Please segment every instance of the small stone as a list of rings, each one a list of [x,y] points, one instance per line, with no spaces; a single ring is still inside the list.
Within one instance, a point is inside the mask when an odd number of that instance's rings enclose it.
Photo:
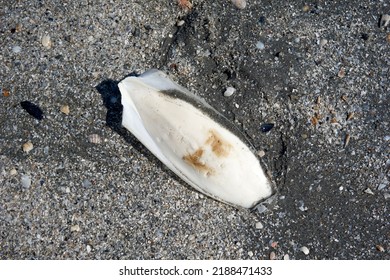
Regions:
[[[193,4],[188,0],[178,0],[178,3],[179,7],[186,11],[191,10],[193,6]]]
[[[253,257],[253,255],[254,255],[252,251],[249,251],[248,254],[249,257]]]
[[[14,168],[12,168],[9,172],[11,176],[13,176],[17,174],[17,170]]]
[[[229,96],[233,95],[236,90],[235,88],[231,87],[227,87],[224,93],[225,98],[226,97],[230,97]]]
[[[97,134],[92,134],[88,136],[88,139],[90,143],[98,144],[102,143],[102,141],[101,137]]]
[[[70,111],[69,106],[67,105],[63,105],[60,107],[60,111],[66,115],[68,115]]]
[[[307,255],[311,252],[310,251],[306,246],[302,246],[300,249],[300,251],[304,253],[306,255]]]
[[[265,156],[265,151],[261,150],[256,154],[261,158]]]
[[[1,91],[4,97],[9,97],[10,95],[10,91],[8,89],[2,88]]]
[[[79,225],[75,225],[71,226],[71,230],[70,228],[71,232],[79,232],[80,230],[80,229]]]
[[[265,49],[265,45],[262,41],[258,41],[256,44],[256,48],[258,48],[260,50],[264,50]]]
[[[66,187],[65,191],[66,193],[70,193],[70,188],[68,187]]]
[[[270,261],[271,260],[275,260],[276,258],[276,253],[273,251],[272,251],[269,256]]]
[[[321,39],[320,41],[320,45],[321,47],[325,46],[328,42],[328,40],[326,39]]]
[[[244,9],[246,6],[246,0],[231,0],[231,1],[236,7],[240,9]]]
[[[367,188],[364,192],[371,195],[374,195],[374,192],[369,188]]]
[[[383,141],[390,141],[390,135],[386,135],[383,139],[385,140]]]
[[[386,188],[386,184],[383,183],[379,184],[379,185],[377,189],[380,191]]]
[[[255,225],[256,229],[263,229],[264,227],[264,226],[261,222],[257,222]]]
[[[385,200],[390,199],[390,193],[385,193],[384,196]]]
[[[19,46],[14,46],[12,49],[12,50],[14,53],[18,53],[21,52],[21,47]]]
[[[344,78],[346,74],[345,72],[345,68],[341,67],[338,73],[338,77],[340,78]]]
[[[22,175],[21,178],[21,183],[22,187],[27,189],[28,188],[31,186],[31,180],[30,176],[26,175]]]
[[[304,5],[302,9],[304,12],[308,12],[310,10],[310,6],[306,5]]]
[[[268,210],[267,207],[261,204],[256,207],[257,210],[260,214],[266,212]]]
[[[41,42],[44,47],[49,49],[50,47],[51,49],[52,43],[50,36],[51,35],[47,35],[47,34],[43,36],[41,40]]]
[[[90,253],[92,249],[90,245],[87,245],[86,247],[87,253]]]
[[[390,42],[390,32],[388,35],[387,33],[386,40],[389,44]]]
[[[376,249],[380,252],[385,252],[385,251],[384,247],[380,245],[376,245]]]
[[[285,260],[290,260],[290,258],[288,254],[285,254],[283,258]]]
[[[15,31],[18,32],[20,32],[22,29],[22,24],[21,23],[17,23],[15,27]]]
[[[25,143],[22,145],[22,147],[23,151],[27,153],[29,153],[33,148],[33,144],[29,141]]]
[[[88,188],[91,187],[92,184],[91,183],[88,179],[84,179],[82,183],[82,185],[84,188]]]
[[[184,25],[185,23],[185,21],[183,20],[181,20],[177,22],[177,26],[179,27]]]
[[[390,15],[386,14],[383,14],[383,16],[382,14],[379,22],[379,26],[380,28],[385,27],[387,27],[389,25],[390,21]]]

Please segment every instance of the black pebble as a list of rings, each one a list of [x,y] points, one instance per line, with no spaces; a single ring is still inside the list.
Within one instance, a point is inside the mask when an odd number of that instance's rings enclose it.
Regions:
[[[264,134],[265,133],[271,130],[274,126],[274,124],[270,123],[264,123],[266,124],[262,124],[261,126],[261,130]]]
[[[43,118],[43,111],[35,104],[29,101],[23,101],[20,103],[23,109],[27,111],[30,115],[39,120],[42,120]]]

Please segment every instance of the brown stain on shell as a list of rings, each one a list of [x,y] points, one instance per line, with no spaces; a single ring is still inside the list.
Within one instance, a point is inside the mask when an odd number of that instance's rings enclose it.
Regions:
[[[206,145],[210,145],[213,153],[218,157],[224,157],[228,156],[229,152],[231,148],[231,145],[222,139],[216,131],[212,130],[209,131],[210,136],[209,137],[206,141],[205,143]]]
[[[214,172],[212,168],[208,166],[203,162],[201,160],[202,154],[203,156],[204,151],[201,147],[194,152],[183,157],[183,160],[190,165],[195,169],[208,175],[212,174]]]

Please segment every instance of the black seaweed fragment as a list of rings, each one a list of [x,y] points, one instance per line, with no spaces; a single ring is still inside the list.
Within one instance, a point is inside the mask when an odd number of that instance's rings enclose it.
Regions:
[[[30,115],[39,120],[42,120],[43,118],[43,111],[35,104],[29,101],[23,101],[20,103],[22,108],[27,111]]]

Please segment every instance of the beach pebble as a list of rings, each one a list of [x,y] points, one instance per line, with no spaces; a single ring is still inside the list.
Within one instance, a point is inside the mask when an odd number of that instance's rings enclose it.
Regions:
[[[21,52],[21,47],[19,46],[14,46],[12,49],[12,50],[14,53],[18,53]]]
[[[67,105],[63,105],[60,107],[60,111],[66,115],[68,115],[70,112],[69,106]]]
[[[380,191],[386,188],[386,184],[383,183],[379,184],[379,185],[377,189]]]
[[[231,87],[227,87],[224,93],[225,98],[226,97],[230,97],[229,96],[233,95],[236,90],[235,88]]]
[[[290,258],[288,254],[285,254],[283,258],[285,260],[290,260]]]
[[[273,251],[272,251],[269,256],[270,261],[271,260],[275,260],[276,258],[276,253]]]
[[[253,257],[253,255],[254,255],[252,251],[249,251],[248,254],[249,257]]]
[[[21,183],[22,187],[27,189],[28,188],[31,186],[31,178],[27,175],[22,175],[21,178]]]
[[[328,40],[326,39],[321,39],[320,41],[320,45],[321,47],[326,45],[328,42]]]
[[[88,188],[91,187],[92,184],[91,183],[88,179],[84,179],[82,183],[82,185],[84,188]]]
[[[27,153],[29,153],[33,148],[33,144],[29,141],[25,143],[22,145],[22,147],[23,151]]]
[[[231,1],[236,7],[240,9],[244,9],[246,6],[246,0],[231,0]]]
[[[10,175],[13,176],[17,174],[17,170],[14,168],[12,168],[9,172]]]
[[[87,253],[90,253],[92,249],[90,245],[87,245],[86,247]]]
[[[300,251],[304,253],[306,255],[307,255],[311,252],[310,251],[306,246],[302,246],[300,249]]]
[[[71,231],[72,232],[79,232],[80,230],[80,229],[79,225],[73,225],[73,227],[72,225],[70,229]]]
[[[385,251],[384,247],[380,245],[376,245],[376,249],[380,252],[385,252]]]
[[[177,22],[177,26],[179,27],[184,25],[185,23],[185,21],[183,20],[181,20]]]
[[[256,154],[261,158],[265,156],[265,151],[264,150],[261,150]]]
[[[390,15],[386,14],[383,14],[383,16],[382,14],[379,22],[379,26],[380,28],[385,27],[387,27],[389,25],[390,21]]]
[[[255,225],[256,229],[263,229],[264,227],[264,226],[261,222],[257,222]]]
[[[263,50],[265,47],[265,45],[262,41],[258,41],[256,44],[256,48],[260,49],[258,50]]]
[[[374,192],[369,188],[367,188],[364,192],[371,195],[374,195]]]
[[[44,35],[41,40],[42,45],[46,48],[50,48],[52,46],[52,42],[50,36],[51,35]]]

